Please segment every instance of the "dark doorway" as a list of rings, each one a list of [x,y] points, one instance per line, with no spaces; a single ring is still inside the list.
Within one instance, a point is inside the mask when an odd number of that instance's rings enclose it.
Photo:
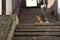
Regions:
[[[6,13],[6,0],[2,0],[2,15],[5,15]]]
[[[26,6],[26,0],[21,0],[21,8],[25,8]]]

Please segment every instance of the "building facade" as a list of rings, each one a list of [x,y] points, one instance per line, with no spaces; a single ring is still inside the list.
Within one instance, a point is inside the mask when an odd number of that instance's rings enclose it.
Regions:
[[[0,15],[2,15],[3,14],[3,16],[5,12],[6,15],[17,14],[19,14],[21,6],[22,7],[26,7],[26,0],[24,1],[25,0],[2,0],[6,2],[4,3],[5,2],[1,2],[3,1],[1,0],[0,1]],[[58,4],[59,0],[45,0],[46,6],[47,6],[46,9],[46,10],[48,14],[53,10],[56,17],[59,18],[59,13],[60,15],[59,10],[59,2]],[[36,0],[38,1],[35,3],[39,4],[37,5],[36,6],[40,5],[39,6],[40,8],[41,6],[40,2],[41,3],[40,1],[41,1],[43,2],[43,6],[44,4],[44,0],[43,1],[41,0]],[[5,6],[1,5],[3,4],[7,6]],[[4,11],[5,10],[7,11]],[[2,13],[2,12],[3,12],[4,13]],[[46,14],[46,13],[45,12],[45,14]]]

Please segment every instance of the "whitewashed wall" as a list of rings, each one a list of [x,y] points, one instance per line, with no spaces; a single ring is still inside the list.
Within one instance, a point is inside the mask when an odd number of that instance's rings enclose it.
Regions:
[[[0,0],[0,15],[2,15],[2,0]]]
[[[58,18],[60,21],[60,0],[57,0],[58,8]]]
[[[55,1],[56,0],[48,0],[48,6],[46,7],[50,8],[52,5],[53,7],[53,5]]]
[[[58,2],[58,12],[60,15],[60,0],[56,1]]]
[[[6,15],[11,15],[12,13],[12,0],[6,0]]]

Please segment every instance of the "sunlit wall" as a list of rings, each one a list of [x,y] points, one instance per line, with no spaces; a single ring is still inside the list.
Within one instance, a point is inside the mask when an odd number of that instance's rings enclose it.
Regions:
[[[0,15],[2,15],[2,0],[0,0]]]
[[[56,1],[58,2],[58,12],[60,15],[60,0]]]
[[[60,0],[57,0],[58,8],[58,18],[60,22]]]
[[[49,9],[52,5],[53,7],[53,5],[55,1],[56,0],[48,0],[48,7]]]
[[[6,0],[6,15],[11,15],[12,13],[12,0]]]

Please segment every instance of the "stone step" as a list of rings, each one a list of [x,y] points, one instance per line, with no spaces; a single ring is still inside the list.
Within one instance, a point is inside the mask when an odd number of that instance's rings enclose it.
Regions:
[[[46,28],[51,29],[60,29],[60,25],[54,24],[52,24],[50,25],[51,24],[47,25],[49,24],[45,25],[44,24],[42,25],[38,24],[40,25],[32,24],[28,25],[30,24],[23,25],[25,24],[20,24],[22,25],[17,25],[17,27],[15,28],[20,29],[48,29]]]
[[[30,23],[30,25],[18,24],[20,25],[16,25],[18,26],[16,27],[14,35],[12,40],[18,40],[16,39],[21,40],[34,40],[32,39],[36,40],[59,40],[60,38],[60,26],[58,25],[34,25],[36,24],[32,25]],[[57,39],[55,39],[55,38],[56,38]]]
[[[32,20],[27,19],[29,20],[20,20],[20,22],[27,23],[33,23],[31,22],[35,23],[35,20],[30,19]]]
[[[12,39],[14,40],[60,40],[60,37],[50,36],[19,36],[21,37],[17,36]]]
[[[33,16],[34,17],[31,17],[27,16],[29,17],[25,16],[26,17],[21,16],[20,19],[23,20],[33,20],[31,19],[35,20],[37,18]]]
[[[50,25],[52,26],[46,26],[34,25],[20,25],[19,27],[19,24],[16,28],[15,33],[15,35],[41,35],[39,36],[44,35],[60,35],[60,26],[54,25],[56,26],[52,25],[54,26]]]
[[[23,29],[19,28],[21,29],[16,29],[15,32],[60,32],[60,29],[48,28],[30,28],[32,29],[29,28],[25,29],[24,27]]]
[[[34,31],[32,32],[26,32],[22,31],[24,32],[15,32],[14,35],[17,36],[49,36],[47,35],[52,36],[58,36],[56,35],[60,36],[60,32],[37,32],[39,31],[35,32]]]
[[[31,11],[33,10],[34,11],[39,11],[41,9],[37,8],[21,8],[21,11],[28,11],[26,12]]]
[[[21,14],[20,12],[19,17],[20,23],[24,24],[28,23],[29,24],[34,24],[36,20],[36,16],[40,16],[43,22],[44,22],[43,18],[41,14],[41,10],[38,8],[21,8]],[[29,21],[29,20],[33,20],[34,21]],[[27,21],[26,22],[26,20],[27,20]]]

